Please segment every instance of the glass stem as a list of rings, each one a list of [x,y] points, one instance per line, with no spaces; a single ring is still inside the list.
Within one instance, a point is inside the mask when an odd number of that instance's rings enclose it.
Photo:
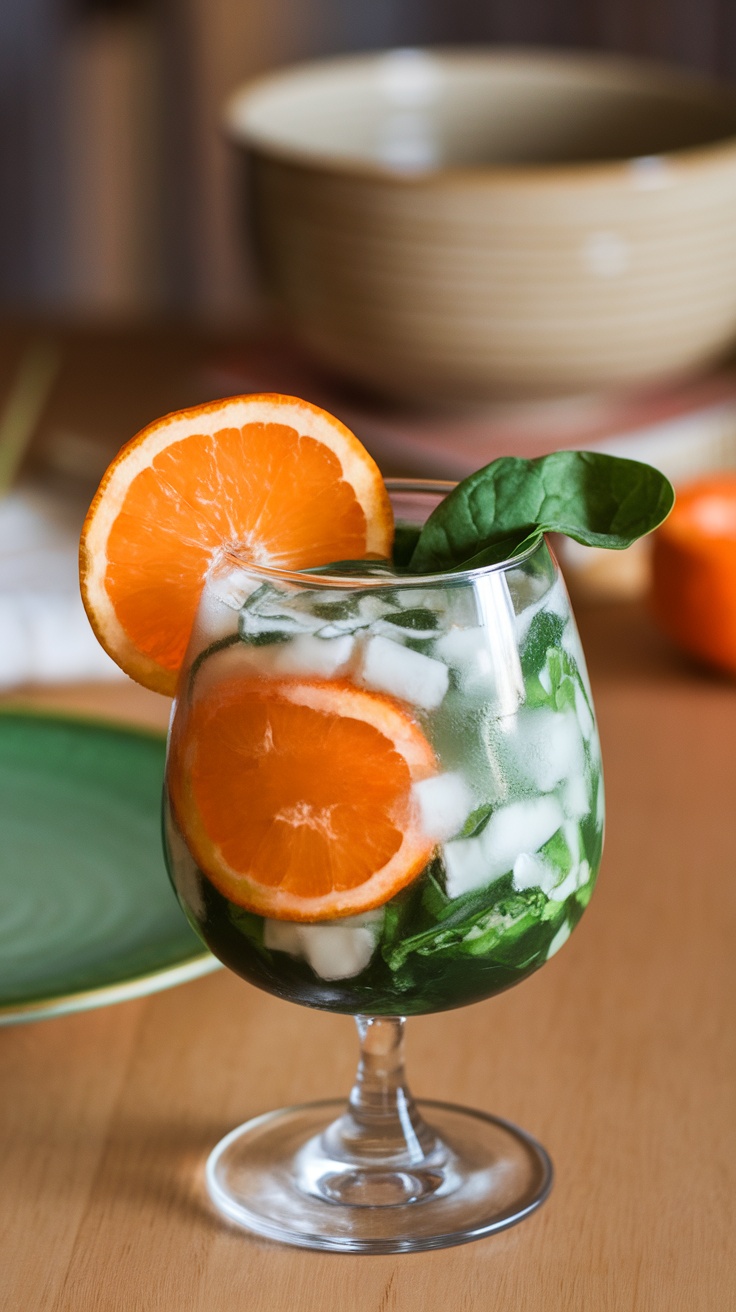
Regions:
[[[419,1165],[438,1150],[437,1138],[421,1117],[406,1083],[403,1054],[404,1018],[356,1016],[356,1021],[361,1048],[356,1078],[349,1099],[347,1112],[326,1131],[326,1146],[333,1157],[355,1163],[402,1167]]]

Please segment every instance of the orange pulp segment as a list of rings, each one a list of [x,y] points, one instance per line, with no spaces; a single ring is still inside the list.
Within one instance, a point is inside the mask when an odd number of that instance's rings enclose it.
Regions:
[[[85,520],[80,546],[80,578],[84,603],[97,639],[128,675],[153,690],[173,695],[207,571],[226,552],[234,553],[243,561],[286,569],[304,569],[340,560],[390,556],[393,537],[393,513],[379,470],[358,439],[334,417],[302,400],[273,393],[229,398],[168,415],[147,427],[123,448],[107,470]]]
[[[169,789],[175,815],[199,868],[231,902],[266,917],[305,922],[350,916],[380,906],[422,872],[435,845],[421,830],[411,792],[413,783],[437,772],[435,756],[421,729],[396,701],[340,682],[247,680],[231,674],[213,685],[205,682],[188,709],[181,702],[172,734],[168,769]]]

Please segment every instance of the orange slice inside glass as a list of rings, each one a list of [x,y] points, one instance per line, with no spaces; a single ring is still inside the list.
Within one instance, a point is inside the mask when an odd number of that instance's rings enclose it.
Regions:
[[[354,915],[381,905],[418,875],[432,855],[434,842],[422,832],[412,794],[412,784],[437,772],[435,756],[420,727],[399,703],[341,682],[251,680],[229,674],[215,683],[204,679],[187,712],[182,710],[171,741],[168,771],[170,795],[177,819],[199,868],[232,903],[267,917],[304,922]]]

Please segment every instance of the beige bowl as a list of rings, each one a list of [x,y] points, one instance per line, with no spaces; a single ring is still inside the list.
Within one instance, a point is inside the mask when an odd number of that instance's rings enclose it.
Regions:
[[[408,50],[324,61],[269,75],[237,92],[226,109],[226,125],[247,167],[254,246],[266,288],[297,339],[335,372],[391,396],[418,402],[470,402],[494,397],[563,394],[657,381],[710,362],[736,337],[736,94],[693,76],[627,60],[529,51]]]

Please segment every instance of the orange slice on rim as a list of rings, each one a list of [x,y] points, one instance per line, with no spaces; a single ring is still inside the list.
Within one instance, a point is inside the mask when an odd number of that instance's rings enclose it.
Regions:
[[[80,545],[80,582],[86,610],[99,642],[128,675],[153,690],[173,695],[205,578],[212,564],[230,549],[246,560],[285,569],[304,569],[340,560],[390,556],[393,537],[393,515],[379,468],[353,434],[333,416],[303,400],[271,393],[230,398],[168,415],[145,428],[122,449],[105,474],[85,520]]]
[[[169,792],[176,817],[192,854],[205,876],[232,902],[266,917],[306,922],[349,916],[380,906],[422,872],[436,844],[422,832],[411,785],[436,773],[435,755],[420,728],[396,701],[340,682],[247,680],[231,673],[214,684],[195,685],[191,707],[181,706],[172,734],[168,767]]]

